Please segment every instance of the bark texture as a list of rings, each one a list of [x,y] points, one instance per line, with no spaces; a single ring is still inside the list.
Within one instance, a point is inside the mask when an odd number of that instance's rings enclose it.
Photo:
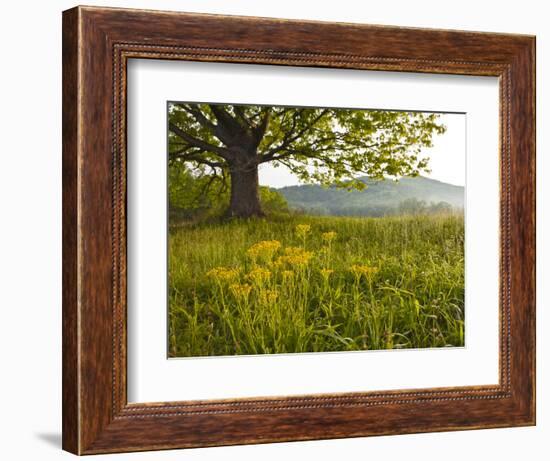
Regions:
[[[245,168],[241,168],[235,167],[230,169],[231,191],[229,207],[227,213],[228,217],[247,218],[264,216],[261,206],[259,192],[258,169],[258,165],[253,165]]]

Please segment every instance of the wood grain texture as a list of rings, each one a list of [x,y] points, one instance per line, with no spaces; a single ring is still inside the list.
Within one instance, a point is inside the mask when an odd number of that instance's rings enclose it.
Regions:
[[[63,14],[63,448],[79,454],[312,439],[528,425],[535,422],[535,180],[534,37],[526,36],[329,23],[85,7],[78,7]],[[126,62],[133,58],[187,60],[498,76],[500,80],[501,181],[500,380],[499,385],[456,388],[210,401],[128,404],[126,398],[126,125]]]
[[[62,344],[62,398],[63,402],[62,441],[63,448],[74,453],[79,451],[79,432],[80,428],[78,407],[79,393],[78,368],[78,257],[77,238],[78,218],[78,166],[78,83],[78,10],[71,10],[63,16],[62,74],[63,97],[62,134],[63,142],[62,151],[62,241],[62,327],[63,331]]]

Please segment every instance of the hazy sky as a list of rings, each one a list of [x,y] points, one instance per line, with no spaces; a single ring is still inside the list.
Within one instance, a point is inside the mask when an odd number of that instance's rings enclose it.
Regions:
[[[429,167],[432,173],[422,173],[423,176],[456,185],[465,186],[465,168],[466,136],[465,129],[467,117],[463,114],[440,114],[440,121],[447,127],[447,131],[442,135],[435,135],[433,142],[434,146],[423,151],[424,155],[429,157]],[[275,169],[272,164],[267,163],[260,165],[259,176],[260,184],[273,187],[281,187],[300,184],[298,180],[287,168],[282,165]]]

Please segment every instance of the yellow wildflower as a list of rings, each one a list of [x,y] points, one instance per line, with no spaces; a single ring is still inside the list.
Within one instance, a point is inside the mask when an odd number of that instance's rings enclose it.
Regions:
[[[282,276],[284,281],[290,280],[294,277],[295,273],[293,271],[289,270],[285,270],[283,271],[282,272]]]
[[[310,231],[311,230],[311,226],[307,224],[300,224],[296,226],[296,232],[298,236],[299,237],[305,240],[305,239],[307,235]]]
[[[320,270],[320,272],[322,276],[325,281],[329,279],[330,275],[335,271],[331,269],[329,269],[324,268]]]
[[[236,298],[241,299],[247,299],[250,293],[252,288],[250,284],[233,284],[229,287],[231,292]]]
[[[367,278],[371,278],[377,271],[378,273],[378,268],[373,266],[355,264],[351,266],[351,270],[354,274],[358,280],[361,276],[365,276]]]
[[[326,232],[321,234],[322,239],[324,242],[329,243],[331,242],[336,238],[337,234],[336,232],[332,231],[328,232]]]
[[[270,304],[274,303],[277,299],[278,295],[278,292],[274,290],[266,290],[264,294],[264,299],[266,303]]]
[[[271,261],[274,255],[282,245],[278,240],[271,240],[269,241],[261,241],[253,245],[248,249],[246,253],[249,257],[255,261],[259,259],[265,262]]]
[[[258,285],[261,285],[265,283],[269,280],[271,276],[271,272],[269,270],[262,268],[258,267],[253,269],[252,269],[248,275],[247,274],[247,278]]]
[[[285,255],[278,258],[276,263],[283,264],[287,264],[293,266],[302,266],[307,264],[313,256],[313,252],[307,251],[302,248],[298,247],[289,247],[285,249]]]
[[[230,268],[226,267],[215,267],[207,272],[206,275],[211,278],[217,281],[229,281],[234,279],[239,276],[239,269]]]
[[[284,262],[281,257],[278,257],[278,258],[270,263],[269,262],[269,267],[276,271],[281,268],[284,264]]]

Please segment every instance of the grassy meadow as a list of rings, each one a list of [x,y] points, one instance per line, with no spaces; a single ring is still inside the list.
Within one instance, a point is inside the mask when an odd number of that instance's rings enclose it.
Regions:
[[[464,224],[462,214],[433,215],[366,218],[294,215],[267,218],[241,219],[171,226],[169,233],[169,357],[178,357],[342,351],[464,346]]]

